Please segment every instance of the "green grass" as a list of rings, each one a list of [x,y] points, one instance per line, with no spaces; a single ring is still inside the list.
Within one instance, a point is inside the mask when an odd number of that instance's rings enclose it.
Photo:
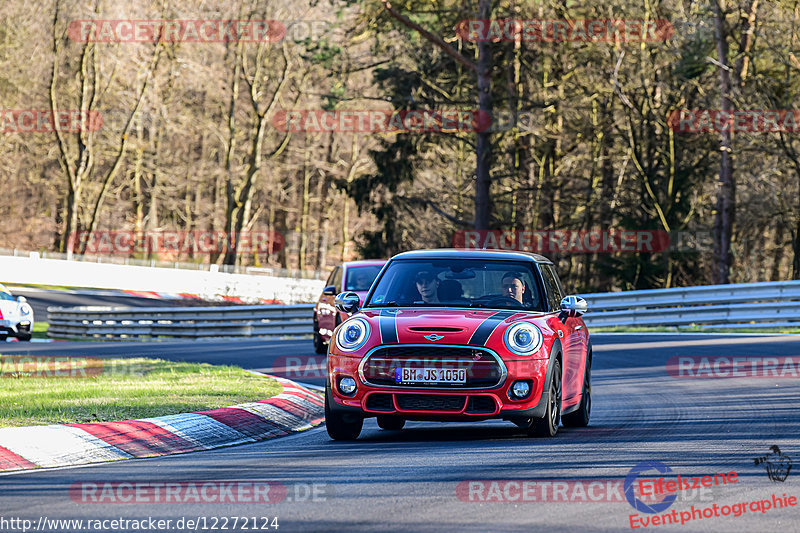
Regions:
[[[6,286],[29,288],[41,289],[50,290],[62,290],[62,291],[79,289],[84,288],[91,288],[89,287],[76,287],[68,286],[54,285],[40,284],[42,285],[23,283],[11,283]]]
[[[623,327],[593,327],[589,329],[593,333],[648,333],[653,332],[674,333],[678,332],[685,333],[772,333],[797,334],[800,333],[800,328],[717,328],[709,327],[701,328],[696,326],[666,327],[668,326],[656,327]]]
[[[130,359],[52,358],[31,362],[29,357],[13,357],[0,355],[0,427],[125,420],[212,409],[267,398],[280,392],[281,386],[275,380],[252,374],[238,367],[203,364],[170,362],[157,359],[134,358]]]
[[[47,332],[49,328],[49,323],[45,322],[38,322],[34,321],[34,327],[32,333],[32,338],[49,339]]]
[[[618,333],[628,333],[651,332],[666,332],[673,333],[679,331],[677,327],[623,327],[619,326],[615,327],[610,327],[590,327],[590,333],[605,333],[609,332]]]

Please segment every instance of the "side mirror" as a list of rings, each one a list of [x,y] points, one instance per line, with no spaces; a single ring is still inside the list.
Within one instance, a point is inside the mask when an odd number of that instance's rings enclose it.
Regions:
[[[352,314],[358,311],[360,304],[360,297],[354,292],[344,292],[336,295],[334,302],[335,306],[339,311]]]
[[[23,296],[19,296],[18,295],[17,300],[19,303],[23,303],[27,302],[27,298]]]
[[[325,295],[332,296],[336,295],[336,287],[332,285],[324,287],[322,294]]]
[[[581,316],[587,312],[587,302],[582,298],[578,296],[567,296],[562,299],[560,304],[562,312],[567,313],[568,316],[577,317]]]

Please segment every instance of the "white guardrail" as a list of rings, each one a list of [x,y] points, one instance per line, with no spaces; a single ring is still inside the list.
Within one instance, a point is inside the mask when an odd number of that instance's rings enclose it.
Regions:
[[[324,280],[303,278],[218,272],[213,270],[216,265],[207,266],[211,271],[114,264],[83,261],[41,258],[36,252],[26,257],[20,257],[0,255],[0,282],[7,284],[53,285],[71,287],[85,287],[89,282],[90,288],[194,294],[206,299],[213,299],[219,296],[226,296],[280,301],[289,304],[316,301],[324,285]]]
[[[125,340],[146,337],[198,338],[207,337],[303,336],[310,335],[312,331],[312,304],[293,305],[263,305],[251,306],[122,308],[102,307],[48,307],[49,323],[48,335],[52,337],[89,337]]]
[[[584,294],[590,311],[583,317],[589,327],[638,326],[692,326],[726,328],[800,327],[800,281],[787,281],[604,293]],[[279,306],[273,305],[248,306],[151,308],[115,308],[105,307],[49,308],[50,336],[125,339],[148,337],[180,337],[189,338],[243,336],[310,336],[313,304]]]
[[[737,328],[800,327],[800,281],[793,281],[732,284],[665,289],[629,291],[613,293],[598,293],[582,295],[587,301],[589,311],[584,317],[588,326],[599,327],[626,326],[695,326],[719,328]]]

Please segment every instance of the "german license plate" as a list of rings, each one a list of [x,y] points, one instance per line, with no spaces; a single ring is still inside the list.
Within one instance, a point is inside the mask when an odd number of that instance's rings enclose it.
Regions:
[[[434,384],[438,383],[453,384],[466,384],[466,369],[417,368],[396,368],[396,383],[415,383]]]

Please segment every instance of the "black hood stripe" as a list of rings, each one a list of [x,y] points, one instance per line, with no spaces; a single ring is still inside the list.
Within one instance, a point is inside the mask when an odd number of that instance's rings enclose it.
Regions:
[[[504,320],[518,313],[518,311],[500,311],[485,319],[474,331],[468,343],[474,345],[485,345],[493,332]]]
[[[379,318],[379,325],[381,340],[381,344],[398,343],[398,337],[396,319],[397,310],[381,310]]]

